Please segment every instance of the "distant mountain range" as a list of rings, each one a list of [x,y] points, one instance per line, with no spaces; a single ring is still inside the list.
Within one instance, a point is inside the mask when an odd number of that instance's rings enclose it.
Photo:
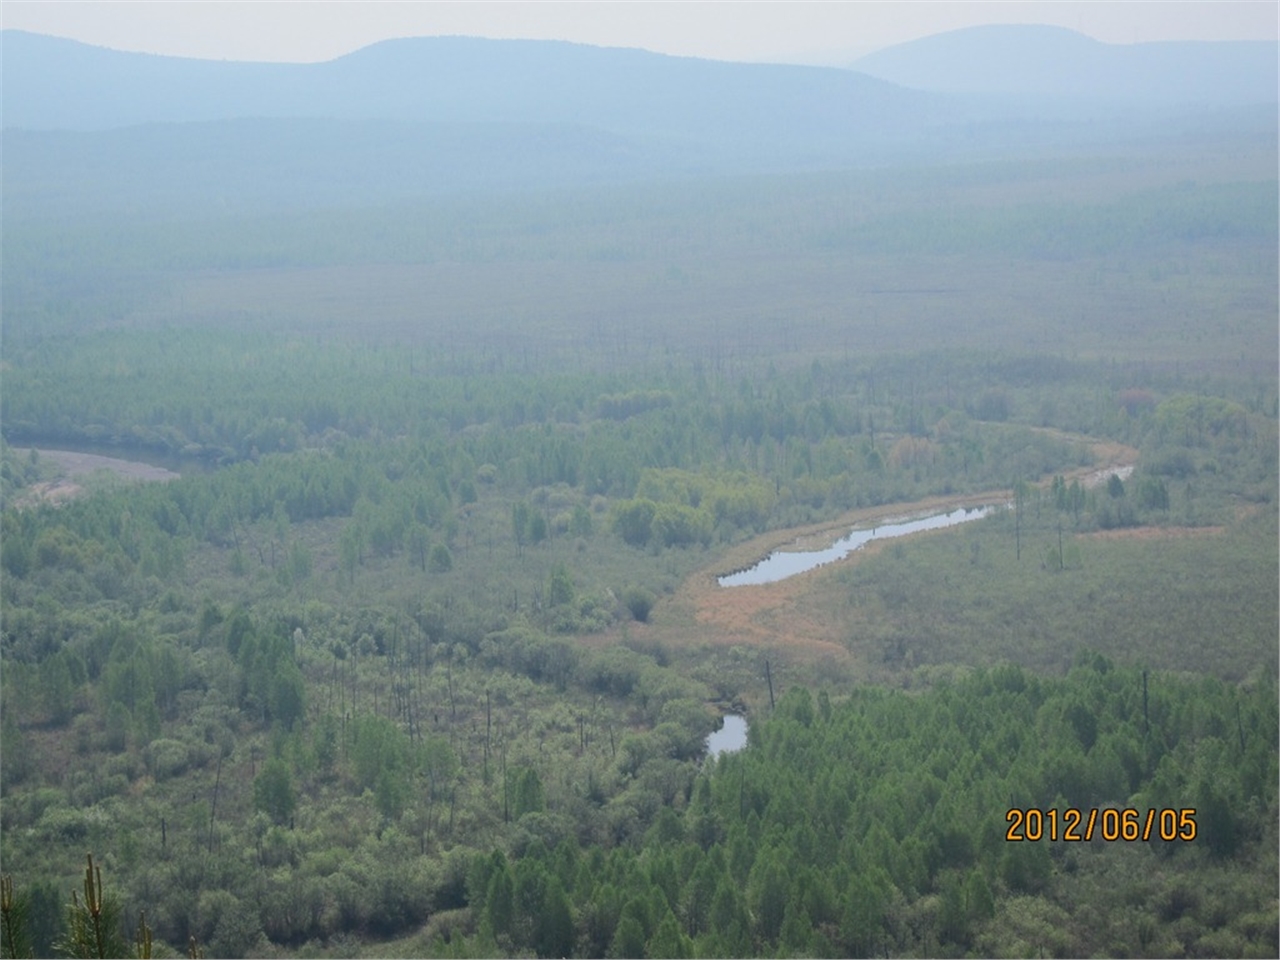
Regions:
[[[9,29],[2,33],[4,126],[31,129],[103,129],[134,124],[274,117],[432,121],[567,123],[675,139],[727,135],[767,126],[776,135],[842,139],[853,127],[864,133],[940,121],[956,108],[927,93],[1189,104],[1275,103],[1277,99],[1277,43],[1257,42],[1103,44],[1068,30],[1041,26],[983,26],[941,34],[882,50],[856,61],[853,70],[721,62],[559,42],[442,37],[384,41],[318,65],[222,62],[122,52]]]
[[[32,129],[102,129],[151,122],[183,122],[268,117],[454,122],[567,123],[675,139],[723,134],[762,123],[779,126],[778,133],[820,134],[824,129],[892,125],[897,118],[917,115],[936,99],[852,72],[826,68],[738,64],[560,42],[442,37],[388,40],[321,64],[278,64],[204,61],[114,51],[22,32],[3,33],[4,126]]]
[[[1149,104],[1216,104],[1276,103],[1278,86],[1277,42],[1155,42],[1127,45],[1105,44],[1065,28],[1033,25],[985,25],[931,36],[878,51],[854,62],[851,69],[905,86],[944,93],[1027,98],[1081,99]]]
[[[1025,153],[1075,143],[1141,136],[1175,114],[1220,118],[1224,107],[1245,112],[1264,137],[1275,127],[1276,44],[1155,44],[1111,48],[1067,31],[1030,26],[959,31],[892,48],[857,61],[856,70],[721,62],[559,42],[442,37],[384,41],[323,64],[276,64],[204,61],[115,51],[18,31],[2,32],[5,213],[209,202],[245,206],[388,201],[399,196],[549,187],[677,176],[788,171]]]

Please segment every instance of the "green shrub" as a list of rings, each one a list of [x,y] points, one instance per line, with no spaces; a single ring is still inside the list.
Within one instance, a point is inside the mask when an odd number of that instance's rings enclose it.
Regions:
[[[171,739],[159,739],[152,742],[147,749],[148,763],[152,774],[158,782],[178,776],[185,772],[189,765],[189,752],[185,743]]]
[[[655,601],[654,594],[642,588],[631,588],[624,594],[624,603],[634,619],[639,622],[647,622],[650,613]]]

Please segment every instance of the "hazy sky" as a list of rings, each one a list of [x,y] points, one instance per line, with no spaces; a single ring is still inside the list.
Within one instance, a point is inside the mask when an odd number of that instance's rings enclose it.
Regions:
[[[3,0],[0,17],[4,27],[60,36],[117,49],[216,59],[291,61],[325,61],[382,39],[407,36],[466,35],[505,38],[561,39],[603,46],[639,47],[663,53],[730,60],[841,64],[876,49],[926,35],[983,23],[1039,23],[1065,26],[1107,43],[1129,43],[1160,40],[1277,39],[1277,3],[1272,0],[1249,2],[939,2],[696,2],[442,2],[327,2],[216,0],[193,2],[60,2],[56,0]]]

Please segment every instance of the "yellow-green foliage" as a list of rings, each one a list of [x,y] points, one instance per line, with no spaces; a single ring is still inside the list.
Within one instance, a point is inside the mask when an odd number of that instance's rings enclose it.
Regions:
[[[760,529],[766,524],[775,504],[775,490],[762,478],[742,471],[700,472],[674,468],[645,468],[640,475],[635,498],[615,502],[612,511],[612,528],[630,544],[640,546],[655,541],[664,546],[709,545],[717,528],[725,535],[738,528]]]
[[[651,500],[658,504],[669,503],[705,511],[716,525],[727,522],[737,526],[755,526],[765,523],[776,499],[774,490],[762,477],[741,471],[711,472],[696,472],[673,468],[648,468],[642,472],[636,493],[637,497]]]

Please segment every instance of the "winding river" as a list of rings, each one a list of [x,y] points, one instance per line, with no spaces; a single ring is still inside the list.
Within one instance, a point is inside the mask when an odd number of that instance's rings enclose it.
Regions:
[[[999,504],[957,508],[950,511],[888,519],[869,528],[856,527],[828,547],[817,550],[776,550],[751,567],[716,578],[719,585],[725,587],[760,585],[779,581],[844,558],[872,541],[890,539],[924,531],[943,529],[983,518],[998,510],[1012,508],[1012,501]],[[1088,474],[1084,480],[1085,487],[1097,487],[1114,475],[1124,480],[1130,476],[1134,468],[1130,464],[1102,469]]]
[[[922,531],[940,529],[983,518],[995,510],[995,506],[978,506],[911,518],[892,519],[869,529],[855,529],[826,548],[812,551],[775,551],[750,568],[718,578],[718,583],[725,587],[765,584],[778,581],[844,558],[850,553],[875,540],[890,539]]]

